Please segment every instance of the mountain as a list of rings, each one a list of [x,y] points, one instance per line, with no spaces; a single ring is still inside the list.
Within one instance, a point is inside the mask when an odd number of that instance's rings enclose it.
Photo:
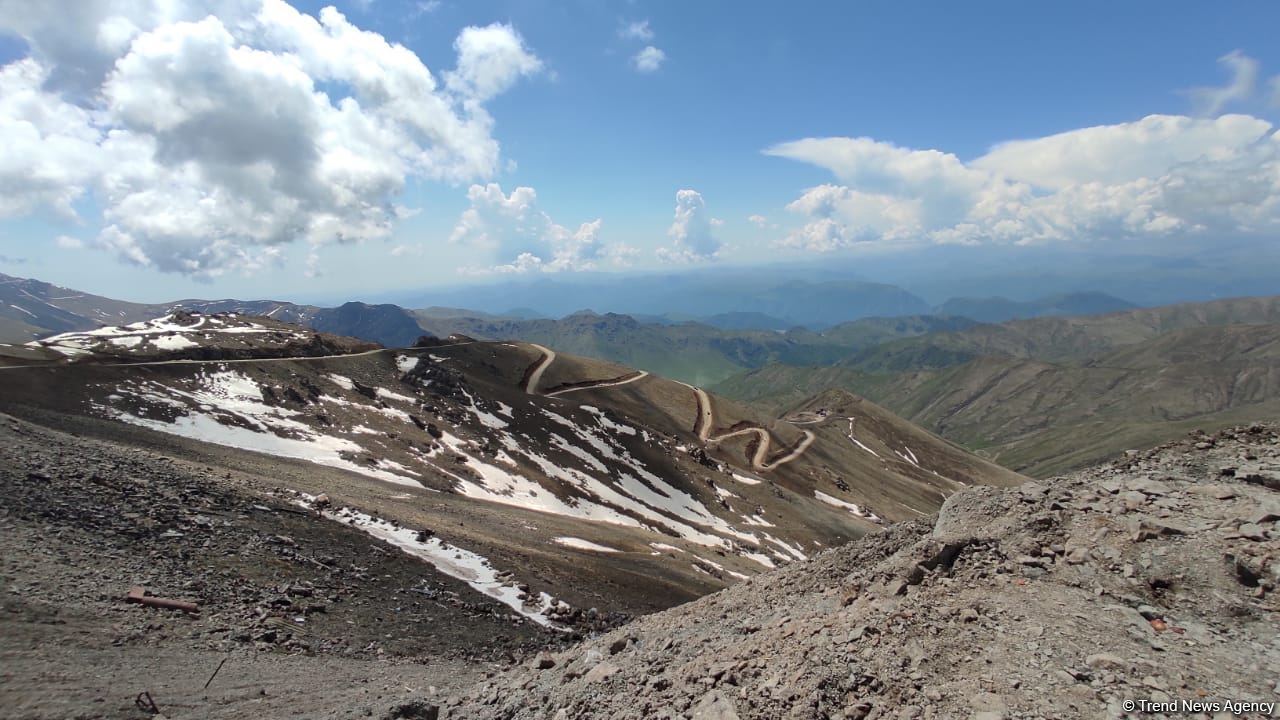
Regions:
[[[797,323],[757,312],[727,312],[698,319],[699,322],[724,330],[766,330],[783,331],[795,326]]]
[[[277,499],[294,503],[325,495],[321,509],[402,547],[534,623],[558,626],[587,620],[581,611],[633,614],[653,612],[878,529],[885,523],[933,512],[951,492],[975,484],[1015,485],[1024,478],[968,453],[848,393],[827,393],[782,419],[643,371],[556,352],[528,343],[425,339],[416,347],[388,350],[261,317],[185,311],[132,325],[54,336],[20,348],[45,352],[43,360],[0,350],[0,411],[63,431],[269,478]],[[454,564],[439,541],[485,568],[483,582]],[[411,542],[390,531],[401,526],[424,531]]]
[[[76,291],[36,280],[20,278],[0,274],[0,342],[25,342],[44,334],[86,329],[110,323],[128,323],[153,317],[157,314],[153,306],[115,300]]]
[[[770,718],[1090,718],[1130,716],[1136,699],[1171,706],[1239,697],[1231,712],[1267,717],[1273,710],[1280,655],[1262,650],[1274,644],[1277,601],[1269,589],[1280,576],[1277,487],[1280,481],[1277,428],[1256,426],[1214,436],[1202,435],[1089,472],[1010,490],[975,488],[952,496],[935,517],[901,525],[667,612],[650,616],[559,652],[547,652],[457,693],[427,695],[447,719],[520,720],[539,718],[681,717],[750,720]],[[1240,457],[1255,457],[1242,479]]]
[[[709,272],[630,275],[620,280],[616,275],[584,273],[572,278],[554,279],[544,278],[523,282],[503,278],[502,283],[420,293],[403,293],[385,298],[406,307],[450,306],[471,308],[497,314],[513,306],[532,308],[548,316],[563,316],[587,307],[603,313],[704,318],[733,313],[755,313],[777,318],[790,325],[801,325],[816,329],[864,317],[928,314],[930,307],[923,299],[897,286],[850,278],[848,273],[806,272],[802,274],[774,270],[729,269]]]
[[[1016,301],[1000,297],[972,298],[952,298],[935,309],[936,314],[946,316],[961,316],[985,323],[999,323],[1007,320],[1048,316],[1094,315],[1133,309],[1135,305],[1119,298],[1099,292],[1077,292],[1050,296],[1029,301]]]
[[[387,304],[373,305],[357,302],[349,302],[334,308],[326,308],[274,301],[252,301],[246,302],[235,300],[205,301],[189,299],[174,303],[169,307],[207,313],[234,313],[264,316],[305,326],[323,332],[359,338],[391,347],[411,346],[423,333],[414,315],[397,306]]]
[[[1273,634],[1280,454],[1276,427],[1258,424],[1127,455],[1111,467],[1039,484],[972,454],[854,394],[828,389],[777,415],[651,373],[517,341],[424,338],[411,348],[386,349],[260,316],[183,310],[131,324],[63,334],[0,350],[0,544],[8,593],[0,642],[13,688],[8,706],[17,717],[129,716],[142,706],[170,716],[450,718],[601,717],[675,714],[704,718],[901,714],[946,717],[983,713],[1092,718],[1138,691],[1251,698],[1268,691],[1279,668],[1265,648]],[[1114,362],[1218,363],[1275,356],[1275,343],[1234,326],[1196,327],[1115,350]],[[45,683],[76,667],[52,697]]]
[[[933,368],[959,364],[976,357],[999,356],[1059,362],[1080,362],[1130,344],[1140,343],[1177,329],[1234,324],[1280,324],[1280,296],[1234,298],[1201,303],[1188,303],[1092,316],[1070,317],[1048,317],[978,325],[965,329],[888,342],[845,360],[842,364],[870,371],[889,369]]]
[[[1280,298],[1248,298],[1081,318],[1024,320],[890,342],[826,367],[793,367],[777,364],[716,384],[718,392],[768,408],[783,410],[827,388],[844,388],[882,403],[896,413],[1007,466],[1037,477],[1089,465],[1130,449],[1166,440],[1197,427],[1214,428],[1273,417],[1280,406],[1280,315]]]
[[[976,326],[970,319],[921,316],[860,319],[816,331],[796,326],[784,332],[761,330],[725,330],[698,322],[645,322],[627,315],[583,311],[558,319],[521,320],[472,317],[434,317],[415,312],[423,329],[439,337],[456,333],[489,340],[521,339],[541,343],[556,349],[620,363],[695,384],[715,384],[747,369],[760,368],[771,362],[795,364],[828,364],[838,362],[854,353],[895,339]]]

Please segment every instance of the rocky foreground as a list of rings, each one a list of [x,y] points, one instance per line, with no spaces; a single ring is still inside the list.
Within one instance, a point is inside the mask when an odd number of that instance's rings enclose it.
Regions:
[[[1107,467],[1010,489],[974,488],[951,497],[937,517],[904,524],[669,611],[651,616],[562,652],[549,652],[454,697],[441,712],[446,718],[918,718],[1087,718],[1134,715],[1158,702],[1201,702],[1199,717],[1215,716],[1211,703],[1239,702],[1218,712],[1266,717],[1280,697],[1280,600],[1280,437],[1275,426],[1256,425],[1133,453]]]
[[[0,417],[0,707],[15,718],[554,718],[1088,718],[1126,715],[1126,703],[1268,703],[1280,701],[1280,600],[1280,427],[1262,425],[1188,438],[1088,472],[1008,489],[973,487],[951,497],[937,516],[906,523],[571,646],[572,634],[542,631],[391,547],[299,508],[260,473],[224,469],[215,453],[205,464]],[[123,601],[134,584],[200,605],[198,615],[148,608]],[[1233,705],[1226,715],[1269,716],[1269,706]]]

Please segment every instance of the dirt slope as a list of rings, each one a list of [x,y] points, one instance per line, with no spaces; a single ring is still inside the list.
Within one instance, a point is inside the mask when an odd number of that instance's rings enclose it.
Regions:
[[[1096,470],[1013,489],[973,488],[952,496],[933,519],[909,522],[661,614],[653,615],[564,652],[544,655],[519,670],[489,680],[451,701],[446,718],[984,718],[1090,718],[1122,715],[1127,701],[1280,701],[1276,584],[1280,579],[1280,437],[1275,426],[1256,425],[1210,436],[1198,435]]]

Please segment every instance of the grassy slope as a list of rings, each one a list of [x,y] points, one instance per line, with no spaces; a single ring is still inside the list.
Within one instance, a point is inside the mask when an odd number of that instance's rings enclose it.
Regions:
[[[1185,327],[1075,363],[1054,363],[1011,357],[979,357],[951,367],[871,373],[854,367],[803,368],[774,365],[717,384],[717,392],[779,411],[829,387],[849,390],[881,403],[896,413],[1019,471],[1041,476],[1091,464],[1128,449],[1157,443],[1193,429],[1275,418],[1280,407],[1280,324]]]
[[[418,312],[418,320],[423,329],[438,336],[460,333],[481,339],[526,341],[539,343],[560,351],[616,362],[694,384],[710,385],[742,372],[776,362],[798,365],[826,365],[838,362],[851,354],[892,339],[973,326],[972,320],[918,316],[895,318],[869,318],[837,325],[821,333],[797,328],[784,333],[755,330],[724,330],[696,322],[667,325],[639,322],[625,315],[579,313],[559,320],[545,319],[523,320],[494,318],[434,317]]]

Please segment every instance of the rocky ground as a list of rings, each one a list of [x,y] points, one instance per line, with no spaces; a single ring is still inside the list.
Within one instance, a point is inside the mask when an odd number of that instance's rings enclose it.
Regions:
[[[543,630],[456,581],[360,531],[317,517],[294,504],[293,496],[252,484],[261,481],[151,452],[49,430],[0,415],[0,705],[6,718],[148,717],[153,714],[135,707],[136,694],[147,691],[166,717],[381,717],[403,702],[429,702],[433,695],[513,664],[542,648],[566,643],[566,634]],[[154,595],[197,602],[198,613],[150,608],[124,602],[132,586],[142,586]],[[222,665],[213,683],[203,684]]]
[[[951,497],[937,517],[903,524],[664,613],[656,614],[567,650],[547,653],[451,698],[442,715],[449,718],[948,718],[1085,718],[1126,716],[1127,703],[1182,701],[1275,703],[1280,700],[1280,599],[1280,437],[1275,426],[1253,425],[1130,454],[1107,467],[1009,489],[972,488]],[[1268,716],[1266,706],[1243,710],[1245,716]]]
[[[304,510],[257,465],[250,471],[0,416],[0,708],[14,718],[696,718],[1087,718],[1125,715],[1125,701],[1280,702],[1280,600],[1280,426],[1260,425],[1186,439],[1086,472],[1007,489],[976,487],[955,494],[936,517],[890,525],[884,531],[573,645],[574,634],[544,631],[379,540]],[[125,603],[132,586],[200,604],[195,615]]]

